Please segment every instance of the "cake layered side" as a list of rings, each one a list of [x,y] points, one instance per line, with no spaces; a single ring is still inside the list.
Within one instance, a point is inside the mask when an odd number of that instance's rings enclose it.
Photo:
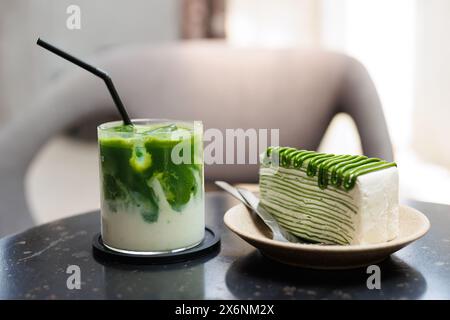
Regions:
[[[355,236],[356,212],[358,208],[353,200],[353,196],[342,191],[332,188],[321,190],[314,179],[307,176],[305,170],[267,167],[263,166],[260,170],[260,191],[261,203],[267,211],[275,217],[279,224],[294,234],[306,240],[331,244],[349,244]]]
[[[262,155],[260,178],[261,205],[276,218],[280,225],[299,237],[309,241],[330,244],[363,244],[378,243],[390,240],[398,235],[398,175],[396,165],[377,159],[360,156],[338,156],[288,148],[269,148],[268,152]]]

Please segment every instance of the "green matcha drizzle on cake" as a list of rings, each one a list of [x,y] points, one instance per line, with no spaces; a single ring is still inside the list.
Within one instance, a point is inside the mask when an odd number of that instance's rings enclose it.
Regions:
[[[370,158],[365,156],[355,155],[339,155],[320,153],[312,151],[300,150],[288,147],[268,147],[263,161],[268,164],[278,164],[283,167],[288,168],[295,168],[299,169],[305,166],[307,175],[310,177],[317,176],[318,185],[321,189],[325,189],[330,184],[337,187],[343,186],[346,191],[350,190],[354,187],[357,177],[372,172],[396,166],[396,162],[388,162],[378,158]]]

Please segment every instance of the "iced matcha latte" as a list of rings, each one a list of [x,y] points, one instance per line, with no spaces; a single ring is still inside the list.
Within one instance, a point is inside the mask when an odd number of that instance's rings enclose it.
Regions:
[[[164,120],[133,120],[133,126],[125,126],[120,122],[111,122],[98,126],[98,132],[100,159],[102,238],[105,245],[114,250],[136,253],[155,253],[175,251],[194,246],[203,240],[204,233],[204,193],[202,127],[201,122],[187,122]]]

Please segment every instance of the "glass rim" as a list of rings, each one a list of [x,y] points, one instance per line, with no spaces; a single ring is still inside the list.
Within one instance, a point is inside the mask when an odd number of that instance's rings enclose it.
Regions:
[[[168,123],[179,123],[193,125],[197,123],[203,127],[203,122],[200,120],[179,120],[163,118],[139,118],[135,119],[131,119],[132,124],[146,124],[151,123],[149,124]],[[97,126],[97,131],[101,131],[113,128],[117,126],[124,125],[124,122],[121,120],[114,120],[116,121],[111,121],[102,123]]]

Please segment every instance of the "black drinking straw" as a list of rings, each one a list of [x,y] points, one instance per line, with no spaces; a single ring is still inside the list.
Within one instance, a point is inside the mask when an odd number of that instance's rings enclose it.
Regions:
[[[37,43],[40,46],[69,61],[88,71],[104,80],[105,83],[121,116],[125,125],[133,125],[124,106],[119,96],[109,75],[105,72],[95,67],[90,65],[71,55],[38,38]]]

